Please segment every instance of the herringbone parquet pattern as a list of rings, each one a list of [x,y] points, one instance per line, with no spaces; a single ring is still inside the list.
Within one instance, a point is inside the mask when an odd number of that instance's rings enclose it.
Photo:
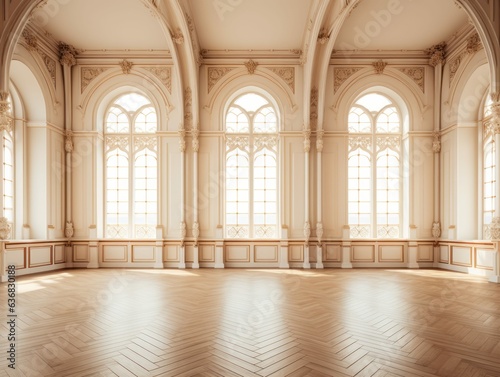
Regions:
[[[0,361],[0,376],[225,376],[374,376],[417,376],[486,377],[500,376],[500,286],[462,274],[435,270],[309,270],[102,270],[75,270],[18,278],[18,321],[17,370],[9,370],[4,356]],[[6,354],[7,321],[2,319],[1,334],[2,354]],[[0,294],[2,318],[7,319],[5,286]]]

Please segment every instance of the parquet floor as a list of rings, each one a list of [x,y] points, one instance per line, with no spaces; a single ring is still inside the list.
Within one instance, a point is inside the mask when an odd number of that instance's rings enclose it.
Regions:
[[[485,377],[500,376],[500,286],[467,275],[436,270],[186,270],[72,270],[18,278],[18,316],[17,370],[7,369],[7,332],[6,289],[4,283],[0,294],[1,342],[0,376],[207,376],[340,376],[420,376]]]

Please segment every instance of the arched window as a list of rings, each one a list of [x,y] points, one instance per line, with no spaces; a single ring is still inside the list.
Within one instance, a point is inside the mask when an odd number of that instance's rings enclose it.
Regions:
[[[482,204],[483,239],[490,239],[490,225],[494,216],[496,195],[495,197],[496,177],[495,179],[496,169],[495,156],[496,154],[494,129],[493,128],[491,107],[492,101],[489,95],[485,104],[483,116],[483,203]]]
[[[106,164],[105,175],[105,201],[106,205],[105,214],[106,238],[154,238],[156,234],[157,216],[157,135],[157,118],[155,109],[147,98],[137,93],[129,93],[118,98],[108,109],[105,120],[105,160]]]
[[[402,125],[400,113],[396,104],[386,96],[376,93],[372,93],[361,96],[350,109],[348,120],[349,142],[348,169],[348,222],[350,226],[352,238],[397,238],[402,236],[402,218],[401,214],[402,200],[402,153],[401,140]]]
[[[278,188],[278,118],[274,106],[264,97],[255,93],[247,93],[236,98],[230,105],[225,116],[226,138],[226,166],[225,215],[226,237],[231,238],[272,238],[278,236],[278,202],[277,198]]]
[[[8,115],[11,119],[11,125],[10,129],[4,129],[2,132],[2,140],[3,178],[3,210],[4,216],[13,228],[14,224],[14,201],[15,197],[14,174],[14,137],[13,126],[14,122],[12,114],[13,114],[12,103],[9,96],[8,102],[9,104],[9,110]],[[13,229],[11,234],[14,234]]]

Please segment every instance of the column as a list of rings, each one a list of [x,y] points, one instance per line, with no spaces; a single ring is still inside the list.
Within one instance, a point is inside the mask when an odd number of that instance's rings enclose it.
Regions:
[[[434,49],[431,55],[430,63],[434,68],[434,122],[433,142],[434,162],[434,189],[433,204],[434,212],[433,216],[432,235],[435,239],[441,238],[440,209],[440,159],[441,143],[440,139],[441,119],[442,78],[443,74],[443,66],[445,62],[444,51],[445,45],[437,45],[432,47]]]
[[[0,217],[0,282],[7,282],[7,275],[6,271],[8,262],[7,263],[5,244],[6,244],[5,240],[9,237],[11,231],[11,227],[8,221],[5,217]]]
[[[179,268],[182,269],[186,268],[185,259],[185,244],[184,244],[187,232],[186,228],[185,213],[185,155],[186,149],[185,132],[184,125],[182,125],[178,132],[179,136],[179,148],[181,155],[180,177],[181,187],[181,197],[180,201],[181,211],[181,217],[180,230],[181,244],[179,250]]]
[[[495,136],[495,158],[496,166],[495,170],[496,176],[495,178],[497,183],[495,187],[496,192],[495,215],[492,221],[490,230],[491,236],[491,240],[495,242],[494,269],[494,274],[490,279],[491,282],[500,283],[500,147],[500,92],[491,93],[491,97],[494,102],[492,106],[493,119],[492,119]]]
[[[309,159],[311,144],[310,139],[311,135],[311,131],[309,127],[304,126],[303,132],[304,140],[305,168],[305,205],[304,213],[305,213],[304,235],[305,237],[304,256],[303,269],[310,269],[309,254],[309,241],[311,233],[311,228],[309,220]]]
[[[320,128],[317,132],[316,148],[317,150],[317,215],[316,234],[318,242],[317,249],[317,258],[316,269],[323,269],[323,255],[322,238],[323,234],[322,213],[322,160],[323,142],[324,130]]]
[[[10,111],[10,105],[8,101],[9,93],[7,92],[0,92],[0,134],[2,134],[4,130],[8,132],[12,131],[13,123],[9,113]],[[0,206],[0,239],[6,239],[10,236],[10,232],[11,228],[7,218],[4,217],[3,204]],[[3,184],[0,184],[0,200],[1,198],[3,203]],[[3,182],[3,169],[0,168],[0,183]],[[0,167],[3,163],[3,153],[0,153]],[[6,226],[8,226],[8,231],[6,234],[7,229]],[[4,272],[2,269],[2,275]]]
[[[198,204],[198,155],[200,146],[199,139],[199,131],[198,127],[192,129],[193,165],[193,215],[194,219],[193,226],[193,235],[195,243],[194,250],[194,262],[192,268],[199,269],[199,255],[198,240],[200,233],[199,223]]]

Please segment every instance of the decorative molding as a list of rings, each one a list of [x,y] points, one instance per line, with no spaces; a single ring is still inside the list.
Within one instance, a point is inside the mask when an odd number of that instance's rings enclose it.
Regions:
[[[381,60],[379,60],[377,61],[372,63],[373,68],[374,66],[375,74],[383,74],[384,70],[388,63]]]
[[[71,67],[72,66],[76,65],[76,55],[77,57],[79,51],[73,46],[65,43],[64,42],[60,42],[58,43],[59,55],[59,60],[62,65],[67,65]]]
[[[286,82],[287,84],[291,89],[294,94],[295,92],[295,68],[293,67],[265,67],[274,73]]]
[[[37,51],[38,49],[38,40],[36,36],[29,30],[28,29],[24,29],[22,33],[22,37],[23,37],[26,44],[26,46],[29,51]]]
[[[310,114],[311,128],[315,129],[317,125],[318,115],[318,89],[314,87],[311,89],[310,102]]]
[[[363,68],[359,67],[357,68],[334,68],[334,92],[336,92],[347,79],[362,69]]]
[[[74,227],[72,222],[68,221],[66,223],[65,234],[66,238],[72,238],[74,234]]]
[[[492,93],[491,96],[492,100],[495,101],[491,106],[492,116],[493,114],[492,121],[492,125],[495,134],[500,134],[500,102],[497,100],[498,96],[498,92],[496,93]]]
[[[55,88],[56,86],[56,61],[41,51],[39,51],[39,53],[51,78],[54,85]]]
[[[120,66],[122,70],[123,74],[130,74],[131,70],[133,66],[133,63],[125,59],[120,62],[119,63]]]
[[[226,146],[229,150],[238,148],[242,150],[248,150],[249,148],[249,141],[248,137],[244,136],[231,135],[225,134],[225,136]]]
[[[210,92],[219,80],[224,76],[231,71],[235,69],[234,67],[208,67],[207,76],[207,81],[208,93],[211,93]]]
[[[327,32],[325,27],[322,27],[319,32],[317,40],[319,44],[323,45],[329,41],[330,36]]]
[[[299,60],[300,65],[303,66],[307,63],[307,57],[309,49],[309,44],[306,44],[305,49],[301,52]]]
[[[187,229],[185,221],[182,221],[180,225],[180,234],[182,245],[187,234]]]
[[[98,76],[110,68],[100,67],[82,67],[81,70],[81,93],[83,93],[89,84]]]
[[[304,126],[303,132],[304,140],[303,144],[304,146],[304,151],[305,153],[309,153],[311,148],[311,143],[310,139],[311,135],[311,130],[307,128]]]
[[[311,233],[311,227],[309,221],[306,221],[304,225],[304,236],[307,242],[308,241],[309,241]]]
[[[316,146],[317,152],[322,153],[324,145],[323,138],[324,134],[324,130],[322,129],[321,129],[317,131],[317,135]]]
[[[182,32],[179,27],[178,27],[174,33],[171,33],[172,40],[177,44],[179,44],[179,45],[184,43],[184,37]]]
[[[481,40],[477,32],[467,38],[466,52],[469,54],[473,54],[479,51],[483,47],[482,44]]]
[[[200,132],[198,128],[194,128],[192,131],[192,147],[194,152],[197,153],[199,152],[200,146],[199,136]]]
[[[254,74],[256,69],[259,64],[251,59],[250,60],[244,63],[244,64],[247,69],[249,74]]]
[[[354,150],[358,148],[361,148],[365,150],[369,150],[371,146],[372,142],[372,140],[370,136],[356,136],[352,137],[353,136],[349,137],[349,148],[350,150]]]
[[[10,104],[8,101],[9,93],[7,92],[0,92],[0,131],[4,131],[11,132],[13,127],[12,119],[10,115]]]
[[[433,66],[434,67],[440,64],[444,65],[446,61],[445,54],[445,49],[447,45],[445,41],[440,43],[432,46],[424,51],[429,55],[430,55],[429,65]]]
[[[136,136],[134,139],[134,144],[135,152],[145,149],[148,149],[152,151],[156,151],[157,149],[157,137],[155,136]]]
[[[172,93],[172,83],[171,68],[169,67],[145,67],[144,69],[150,72],[159,79],[162,83],[167,89],[169,93]]]
[[[412,79],[419,87],[424,93],[425,89],[425,68],[423,67],[403,67],[397,69]]]
[[[377,146],[379,150],[392,149],[396,151],[399,151],[401,143],[401,139],[400,136],[377,136]]]
[[[190,87],[187,87],[184,92],[184,103],[185,107],[184,116],[184,122],[186,127],[189,128],[192,126],[192,122],[193,118],[192,113],[192,91]]]
[[[129,140],[128,136],[124,136],[116,135],[111,136],[107,135],[105,141],[106,149],[107,151],[115,149],[120,149],[126,152],[128,152],[129,146]]]
[[[435,238],[439,238],[441,235],[441,229],[440,222],[434,222],[432,226],[432,236]]]
[[[321,245],[322,238],[324,233],[323,226],[322,222],[318,222],[316,226],[316,235],[318,240],[318,244]]]
[[[73,135],[73,132],[69,130],[67,130],[65,134],[65,151],[68,153],[72,153],[74,149],[73,138],[72,140]]]
[[[184,126],[178,130],[179,138],[179,148],[180,152],[184,153],[186,150],[186,142],[185,138],[186,134],[186,130],[185,130]]]
[[[500,240],[500,217],[494,217],[491,223],[490,230],[490,236],[492,241],[495,241]],[[1,239],[1,235],[0,237]]]
[[[254,139],[254,146],[255,150],[266,149],[270,150],[274,150],[277,148],[278,142],[278,136],[274,135],[256,135]]]
[[[436,153],[440,153],[441,151],[441,142],[440,138],[441,138],[440,132],[436,131],[433,134],[433,152]]]
[[[8,221],[8,219],[4,217],[0,217],[0,240],[4,240],[9,238],[11,231],[11,226]]]
[[[450,62],[450,86],[459,68],[463,58],[463,54],[460,54]]]
[[[196,220],[193,224],[193,226],[192,233],[195,240],[195,245],[197,245],[198,240],[200,233],[200,226],[198,222]]]

